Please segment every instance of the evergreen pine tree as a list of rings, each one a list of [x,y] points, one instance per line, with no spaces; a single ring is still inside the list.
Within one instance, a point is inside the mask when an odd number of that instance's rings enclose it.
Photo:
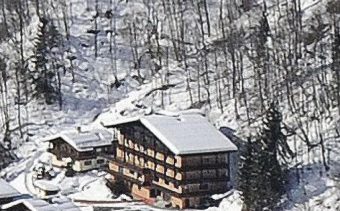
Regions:
[[[285,175],[284,171],[287,160],[295,156],[288,146],[286,136],[282,133],[281,129],[282,115],[278,109],[277,103],[271,103],[270,107],[266,113],[266,117],[263,122],[264,127],[258,141],[261,147],[261,151],[258,158],[261,174],[258,178],[259,185],[261,189],[260,194],[259,193],[260,198],[258,201],[258,208],[271,210],[275,208],[281,196],[284,192],[285,179]]]
[[[267,12],[267,8],[265,2],[264,4],[264,9],[262,13],[262,16],[259,22],[259,27],[257,28],[256,37],[256,43],[255,41],[256,46],[258,59],[263,60],[266,56],[266,44],[268,40],[268,36],[270,36],[271,32],[270,33],[270,28],[267,17],[268,16]]]
[[[243,199],[247,210],[271,210],[275,209],[281,196],[284,192],[285,178],[285,165],[288,159],[293,157],[294,155],[290,149],[286,141],[286,136],[282,133],[281,128],[282,116],[277,107],[277,103],[272,103],[267,111],[266,116],[263,122],[264,126],[256,141],[252,143],[250,140],[248,140],[247,149],[242,158],[242,165],[240,169],[240,182],[239,187],[242,192]]]
[[[49,23],[49,35],[48,44],[50,51],[51,57],[51,61],[50,61],[52,69],[53,69],[57,77],[54,84],[56,96],[58,101],[59,101],[59,106],[61,110],[62,107],[62,100],[61,85],[61,81],[60,70],[64,70],[65,66],[64,67],[63,54],[63,45],[62,36],[59,32],[56,27],[53,23]]]
[[[58,66],[54,65],[55,63],[55,55],[53,49],[57,47],[60,41],[60,37],[58,32],[54,25],[49,23],[47,19],[41,17],[37,36],[35,39],[35,44],[34,61],[35,67],[33,71],[31,72],[33,88],[33,97],[41,99],[44,99],[47,104],[51,104],[55,102],[58,98],[61,93],[57,90],[56,75]]]

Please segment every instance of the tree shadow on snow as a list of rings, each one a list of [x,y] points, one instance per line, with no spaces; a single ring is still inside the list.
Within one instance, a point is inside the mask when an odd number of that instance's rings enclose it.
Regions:
[[[295,207],[300,206],[304,204],[313,198],[318,196],[322,194],[329,188],[326,183],[327,177],[327,172],[325,172],[323,167],[321,163],[305,165],[301,167],[297,168],[293,168],[289,170],[288,177],[289,179],[287,187],[287,198],[282,205],[283,208],[290,210]]]

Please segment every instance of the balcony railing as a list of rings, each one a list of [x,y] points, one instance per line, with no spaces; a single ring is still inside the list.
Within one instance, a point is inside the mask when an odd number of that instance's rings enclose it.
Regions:
[[[174,169],[178,172],[190,171],[207,169],[207,170],[211,169],[215,169],[228,168],[227,163],[218,163],[208,164],[204,164],[190,165],[192,166],[185,165],[181,167],[177,167],[166,162],[155,158],[156,157],[149,156],[148,154],[140,152],[130,148],[123,148],[122,146],[118,146],[120,150],[125,151],[132,154],[136,155],[140,157],[145,158],[145,160],[149,160],[155,163],[163,166],[167,168]]]

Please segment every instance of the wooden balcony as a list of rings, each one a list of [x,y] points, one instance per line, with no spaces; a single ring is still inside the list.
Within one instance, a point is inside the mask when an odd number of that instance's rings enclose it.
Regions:
[[[144,182],[139,180],[132,177],[127,176],[118,172],[113,171],[109,170],[109,173],[112,174],[115,178],[115,180],[122,180],[127,181],[140,185],[147,185],[145,184],[144,183]]]
[[[125,167],[132,170],[137,172],[139,173],[143,173],[145,171],[142,167],[131,164],[133,163],[125,162],[121,161],[116,159],[117,160],[111,160],[109,164],[109,167],[111,163],[114,164],[119,165],[117,166]]]
[[[192,192],[189,190],[183,190],[182,193],[178,193],[167,188],[154,184],[152,184],[152,187],[161,191],[164,192],[168,193],[177,197],[189,197],[206,196],[210,196],[214,194],[220,194],[224,193],[229,189],[226,187],[222,187],[218,189],[214,190],[205,190]]]

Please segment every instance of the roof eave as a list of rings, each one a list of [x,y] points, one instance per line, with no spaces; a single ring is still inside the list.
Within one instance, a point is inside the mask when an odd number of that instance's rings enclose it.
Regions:
[[[206,150],[192,150],[184,151],[180,151],[177,153],[174,154],[177,155],[192,155],[203,154],[220,153],[225,153],[236,152],[239,150],[236,148],[232,148],[228,149],[222,149],[210,150],[204,151]]]

